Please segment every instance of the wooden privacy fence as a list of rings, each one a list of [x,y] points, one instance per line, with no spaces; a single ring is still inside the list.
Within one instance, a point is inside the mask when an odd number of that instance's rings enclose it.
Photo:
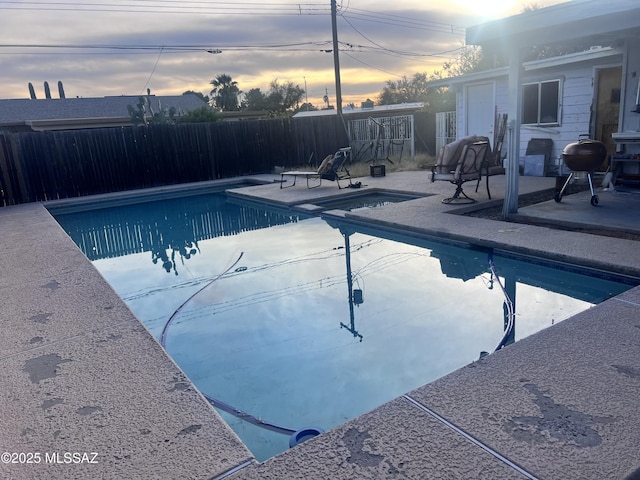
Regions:
[[[183,183],[203,181],[272,171],[275,166],[288,168],[309,163],[316,164],[328,154],[348,145],[348,138],[344,123],[337,116],[321,117],[300,119],[287,118],[251,121],[145,126],[79,130],[11,133],[0,133],[0,206]]]

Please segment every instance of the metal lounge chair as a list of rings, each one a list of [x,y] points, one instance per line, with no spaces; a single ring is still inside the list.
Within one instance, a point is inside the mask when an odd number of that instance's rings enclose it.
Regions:
[[[485,176],[487,193],[489,199],[491,199],[491,195],[489,185],[489,177],[496,175],[505,175],[505,169],[503,165],[502,150],[507,127],[507,114],[496,114],[495,121],[495,127],[493,143],[493,149],[485,156],[485,160],[483,164],[481,174]],[[480,179],[479,177],[475,190],[477,193],[480,183]]]
[[[340,180],[349,180],[349,185],[351,185],[351,177],[349,172],[346,167],[347,159],[351,153],[351,147],[346,147],[338,150],[335,154],[327,156],[316,171],[289,171],[281,173],[280,188],[287,188],[295,186],[297,177],[305,177],[307,182],[307,188],[316,188],[321,186],[322,180],[336,181],[339,189],[343,188],[340,184]],[[293,183],[287,186],[283,186],[286,181],[284,176],[293,176]]]
[[[439,153],[436,164],[432,168],[431,181],[447,181],[456,185],[456,190],[453,196],[443,199],[442,202],[448,204],[455,203],[459,204],[468,203],[473,203],[477,200],[467,196],[463,189],[463,184],[469,181],[479,181],[481,177],[483,164],[486,156],[489,151],[489,142],[487,137],[470,136],[458,140],[442,147]]]

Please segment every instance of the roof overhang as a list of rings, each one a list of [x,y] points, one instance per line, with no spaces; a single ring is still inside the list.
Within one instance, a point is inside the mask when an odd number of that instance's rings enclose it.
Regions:
[[[588,50],[554,57],[522,63],[524,71],[532,71],[540,69],[551,68],[558,66],[563,66],[585,62],[591,62],[595,61],[623,55],[623,49],[618,47],[593,47]]]
[[[575,0],[568,2],[485,23],[466,29],[466,44],[471,45],[480,45],[496,49],[501,48],[523,47],[542,44],[554,44],[579,40],[592,40],[594,45],[607,41],[614,41],[632,35],[638,35],[640,31],[640,2],[633,0]]]
[[[595,47],[585,51],[537,60],[523,63],[524,72],[528,72],[561,66],[566,67],[567,65],[576,64],[583,62],[594,61],[618,56],[622,56],[623,52],[622,48],[604,47]],[[490,80],[508,76],[509,67],[503,67],[501,68],[472,73],[460,76],[441,79],[428,82],[429,86],[434,88],[450,86],[465,83],[465,84]]]
[[[450,77],[427,82],[427,86],[434,88],[453,86],[459,84],[480,82],[508,76],[509,67],[502,67],[502,68],[480,71],[454,77]]]

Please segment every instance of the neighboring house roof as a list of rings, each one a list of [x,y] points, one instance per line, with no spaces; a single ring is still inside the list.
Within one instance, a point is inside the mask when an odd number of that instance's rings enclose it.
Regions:
[[[97,98],[17,99],[0,99],[0,126],[7,125],[15,126],[20,125],[27,125],[35,129],[84,128],[88,127],[122,125],[127,124],[130,119],[127,106],[131,105],[135,108],[141,96],[116,96]],[[192,94],[169,96],[150,96],[152,109],[158,110],[162,107],[173,107],[182,112],[192,111],[207,104],[197,96]]]
[[[371,108],[351,107],[343,107],[343,115],[354,115],[358,114],[362,115],[399,113],[419,110],[424,107],[424,103],[420,102],[415,102],[411,103],[404,103],[400,104],[375,106]],[[333,109],[327,110],[303,111],[297,113],[292,117],[297,118],[337,115],[337,110]]]
[[[264,119],[269,118],[270,112],[265,110],[256,111],[240,110],[235,111],[216,111],[220,118],[226,121],[236,121],[251,120]]]

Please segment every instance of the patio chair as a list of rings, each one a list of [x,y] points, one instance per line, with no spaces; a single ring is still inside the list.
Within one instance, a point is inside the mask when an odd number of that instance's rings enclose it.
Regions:
[[[493,150],[486,155],[481,174],[485,176],[487,193],[489,200],[491,197],[489,186],[489,177],[496,175],[505,175],[505,169],[503,164],[502,151],[507,125],[507,114],[496,114],[495,127],[494,135]],[[475,190],[477,193],[481,178],[479,177]]]
[[[442,203],[450,204],[455,203],[461,204],[466,203],[474,203],[476,200],[468,196],[463,189],[463,184],[470,181],[480,181],[483,164],[490,148],[488,138],[476,136],[468,136],[446,145],[441,148],[436,163],[432,168],[431,181],[447,181],[457,186],[453,196],[443,199]]]
[[[338,150],[334,155],[327,155],[316,171],[289,171],[281,173],[280,188],[287,188],[295,186],[297,177],[305,177],[307,182],[307,188],[318,188],[321,184],[323,179],[336,182],[339,189],[343,188],[340,184],[340,180],[349,180],[349,185],[351,185],[351,177],[349,172],[346,167],[346,161],[351,152],[351,147],[346,147]],[[293,176],[293,183],[285,187],[283,185],[286,181],[285,176]]]

